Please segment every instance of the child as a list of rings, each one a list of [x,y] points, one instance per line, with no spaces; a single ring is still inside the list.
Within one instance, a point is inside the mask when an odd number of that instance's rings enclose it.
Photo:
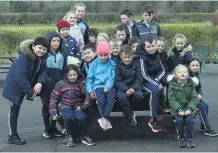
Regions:
[[[178,136],[179,144],[179,148],[183,148],[185,147],[194,148],[195,144],[193,140],[194,136],[194,127],[195,123],[194,118],[197,112],[197,95],[193,81],[188,77],[188,69],[183,65],[179,64],[175,69],[174,73],[174,77],[173,80],[169,83],[168,96],[169,101],[171,108],[171,113],[174,117]],[[187,143],[186,145],[185,134],[185,127],[186,125],[187,135]]]
[[[49,109],[53,120],[57,120],[58,115],[57,111],[62,115],[65,123],[67,135],[67,147],[71,147],[75,146],[75,139],[77,126],[79,126],[82,133],[82,143],[83,143],[90,146],[95,144],[92,140],[87,134],[87,117],[86,113],[83,112],[89,109],[89,103],[87,99],[88,98],[85,93],[85,83],[77,80],[79,71],[75,65],[69,65],[66,67],[65,74],[65,78],[57,83],[54,88],[52,92],[50,98],[50,102]]]
[[[91,63],[97,58],[96,54],[96,50],[95,46],[94,46],[90,44],[86,45],[85,45],[83,49],[83,56],[84,62],[83,66],[82,71],[85,76],[87,76],[89,69]]]
[[[97,37],[99,33],[98,29],[94,28],[90,28],[92,29],[89,29],[88,34],[88,44],[92,44],[92,45],[96,46]]]
[[[81,54],[79,46],[75,38],[71,37],[69,33],[70,31],[70,23],[68,21],[62,20],[57,23],[57,25],[58,31],[61,39],[61,43],[62,49],[63,52],[66,57],[69,56],[73,56],[80,59],[81,58]]]
[[[154,11],[152,7],[150,5],[146,5],[146,7],[145,5],[143,9],[143,13],[142,15],[144,19],[145,20],[143,20],[137,24],[136,28],[137,30],[137,35],[142,43],[143,42],[144,42],[146,38],[151,37],[152,37],[153,40],[157,39],[158,37],[162,36],[162,34],[159,24],[153,20],[153,15]]]
[[[77,23],[79,27],[80,28],[83,35],[83,38],[86,45],[88,42],[88,33],[89,27],[88,25],[83,19],[85,15],[86,7],[83,3],[78,3],[73,7],[72,11],[73,9],[73,12],[75,12],[77,19]]]
[[[119,25],[121,26],[117,26],[115,30],[115,38],[116,38],[122,42],[122,45],[127,45],[128,44],[128,40],[125,30],[125,26],[123,25]]]
[[[128,45],[132,47],[133,51],[136,52],[136,49],[139,44],[139,40],[137,36],[134,36],[128,40]]]
[[[196,59],[194,59],[190,62],[189,67],[189,74],[191,78],[194,82],[196,87],[195,87],[197,94],[198,101],[198,105],[197,106],[200,111],[199,112],[199,116],[201,121],[201,125],[200,128],[204,133],[204,135],[211,136],[216,136],[218,135],[213,129],[209,123],[208,116],[208,108],[209,108],[208,104],[203,101],[203,97],[200,79],[199,73],[200,69],[200,61]]]
[[[17,132],[17,122],[20,109],[22,103],[25,96],[26,95],[27,100],[33,100],[41,91],[42,85],[46,83],[47,76],[46,78],[45,64],[42,60],[43,56],[46,54],[49,43],[47,39],[43,37],[38,37],[34,40],[27,40],[23,41],[20,45],[20,54],[15,59],[12,64],[7,75],[4,86],[3,93],[4,98],[8,99],[10,106],[8,118],[9,124],[9,131],[8,144],[15,144],[22,145],[26,143],[26,141],[20,138]]]
[[[161,64],[162,63],[165,70],[167,73],[167,66],[168,56],[167,51],[166,53],[164,49],[165,49],[166,42],[164,38],[162,37],[158,37],[160,38],[156,39],[156,47],[157,51],[159,54],[161,60]]]
[[[108,118],[109,118],[113,105],[115,101],[116,94],[114,88],[113,89],[115,78],[115,62],[113,62],[110,58],[109,60],[110,51],[110,47],[108,43],[99,43],[97,47],[96,53],[98,57],[98,58],[91,63],[86,81],[87,85],[87,91],[92,99],[97,99],[97,103],[99,108],[101,118],[97,120],[100,126],[103,130],[108,130],[112,128],[112,126]]]
[[[186,44],[186,37],[182,34],[176,34],[174,38],[173,39],[173,46],[171,50],[169,51],[168,66],[168,73],[171,73],[178,64],[180,64],[188,66],[193,57],[192,50],[192,46],[190,44]]]
[[[140,59],[140,64],[143,78],[144,78],[142,86],[143,88],[144,89],[150,93],[150,104],[151,118],[148,124],[151,128],[153,132],[160,132],[161,130],[160,126],[157,120],[157,112],[158,106],[160,102],[160,96],[161,92],[160,91],[162,88],[162,84],[160,83],[162,78],[165,74],[165,72],[158,53],[156,52],[156,48],[155,41],[150,38],[151,39],[146,39],[144,44],[138,46],[137,48],[136,55],[141,58]]]
[[[80,50],[81,52],[82,50],[82,49],[84,46],[84,42],[82,33],[80,29],[77,24],[76,14],[73,12],[68,12],[65,16],[65,20],[69,22],[70,24],[70,33],[69,33],[71,37],[75,38],[78,44],[79,44]]]
[[[43,136],[46,138],[49,138],[53,136],[60,137],[64,135],[58,131],[56,127],[56,121],[50,121],[49,108],[49,98],[52,90],[57,82],[59,82],[63,77],[63,70],[65,62],[65,59],[60,50],[60,38],[57,32],[50,32],[49,34],[48,32],[47,38],[49,42],[49,46],[47,55],[46,56],[47,75],[51,80],[50,82],[44,85],[43,85],[41,97],[42,102],[43,106],[42,111],[42,115],[45,129],[44,130]],[[63,130],[64,128],[65,130],[64,124],[61,122],[59,122]]]
[[[120,55],[120,51],[122,44],[122,42],[116,38],[113,38],[110,42],[111,55],[111,59],[117,64],[121,61]]]
[[[109,38],[107,34],[105,33],[99,33],[97,37],[96,45],[97,45],[102,42],[107,42],[108,43],[109,42]]]
[[[134,51],[133,50],[130,46],[126,45],[124,45],[121,49],[120,54],[122,61],[116,65],[116,69],[115,84],[117,91],[118,98],[119,100],[118,101],[123,109],[124,114],[127,119],[128,119],[130,127],[131,126],[136,126],[137,123],[135,114],[130,107],[130,101],[133,102],[138,102],[143,98],[143,94],[140,86],[143,82],[143,79],[140,66],[139,58],[137,58],[133,59],[133,55]]]

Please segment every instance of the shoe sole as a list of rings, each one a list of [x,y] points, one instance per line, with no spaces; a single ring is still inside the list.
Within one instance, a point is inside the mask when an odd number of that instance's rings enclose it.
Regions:
[[[204,133],[204,135],[214,137],[218,136],[218,134],[214,134],[214,135],[208,133]]]
[[[64,137],[64,135],[56,135],[54,134],[55,137]]]
[[[101,125],[99,119],[98,122],[101,128],[105,131],[108,129],[106,128]]]
[[[179,148],[185,148],[187,146],[179,146]]]
[[[67,147],[73,147],[77,144],[70,145],[67,144]]]
[[[150,121],[148,124],[150,128],[151,128],[154,133],[155,133],[161,132],[161,128],[160,130],[157,130],[153,129],[152,124],[151,126]]]
[[[82,143],[86,145],[91,146],[95,145],[95,143],[90,144],[83,140],[82,139]]]
[[[186,146],[189,148],[195,148],[195,146]]]
[[[9,141],[6,143],[10,144],[21,145],[22,145],[26,144],[26,142],[22,143],[17,143]]]
[[[47,139],[53,137],[51,136],[47,136],[44,134],[43,133],[43,137]]]

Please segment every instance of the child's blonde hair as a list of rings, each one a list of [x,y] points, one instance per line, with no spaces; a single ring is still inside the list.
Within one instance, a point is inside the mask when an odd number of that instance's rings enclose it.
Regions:
[[[75,12],[71,11],[69,11],[69,13],[68,11],[64,17],[65,21],[68,17],[68,16],[72,14],[76,17],[76,16]]]
[[[184,34],[176,34],[173,39],[172,42],[172,46],[175,46],[176,39],[183,39],[185,44],[186,44],[187,40]]]
[[[188,70],[189,69],[185,66],[181,64],[180,64],[176,66],[174,70],[174,78],[177,79],[177,74],[179,70],[185,70],[187,73],[187,79],[189,75]]]
[[[84,7],[84,10],[86,10],[86,5],[82,3],[77,3],[77,5],[76,3],[72,9],[72,11],[74,11],[75,12],[78,6],[79,7]]]
[[[107,40],[108,43],[109,41],[109,36],[105,33],[99,33],[97,36],[97,37],[100,36]]]
[[[109,42],[110,46],[121,46],[122,45],[122,41],[116,38],[113,38],[110,42],[110,44]]]

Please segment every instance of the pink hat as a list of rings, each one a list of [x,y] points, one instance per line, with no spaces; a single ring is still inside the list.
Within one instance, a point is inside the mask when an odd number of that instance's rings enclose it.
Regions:
[[[102,43],[98,43],[96,51],[96,54],[99,55],[100,53],[104,53],[108,55],[110,55],[110,48],[109,44],[105,42],[100,42]]]

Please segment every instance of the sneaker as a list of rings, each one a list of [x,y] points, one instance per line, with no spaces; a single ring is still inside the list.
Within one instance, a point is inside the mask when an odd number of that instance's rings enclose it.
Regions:
[[[218,136],[218,134],[212,129],[208,131],[206,131],[205,130],[204,135],[213,137]]]
[[[155,132],[161,132],[162,130],[160,127],[159,123],[157,122],[151,121],[151,119],[148,123],[148,124],[154,133]]]
[[[74,147],[76,145],[75,142],[74,138],[72,136],[68,136],[67,139],[67,147]]]
[[[43,137],[47,138],[47,139],[52,137],[54,135],[46,130],[44,130]]]
[[[99,120],[98,118],[98,122],[101,128],[105,131],[107,130],[107,123],[104,118],[100,118]]]
[[[63,137],[64,135],[64,134],[57,130],[54,130],[56,131],[52,134],[56,137]]]
[[[95,145],[95,144],[92,139],[88,136],[86,135],[87,136],[83,136],[82,139],[82,143],[87,145],[90,146]]]
[[[61,133],[65,135],[66,135],[66,129],[62,129]]]
[[[193,140],[192,139],[188,139],[187,143],[187,147],[190,148],[195,148],[195,144]]]
[[[129,119],[128,117],[129,123],[129,124],[132,128],[133,127],[137,125],[136,117],[136,114],[134,112],[133,114]]]
[[[185,148],[186,147],[186,143],[185,139],[180,139],[178,140],[179,142],[179,148]]]
[[[11,144],[22,145],[26,144],[26,141],[25,140],[20,138],[19,135],[9,135],[8,140],[8,144]]]
[[[67,144],[68,138],[66,135],[61,142],[63,144]]]
[[[104,122],[106,122],[106,128],[107,130],[112,129],[112,125],[110,121],[104,118]]]

